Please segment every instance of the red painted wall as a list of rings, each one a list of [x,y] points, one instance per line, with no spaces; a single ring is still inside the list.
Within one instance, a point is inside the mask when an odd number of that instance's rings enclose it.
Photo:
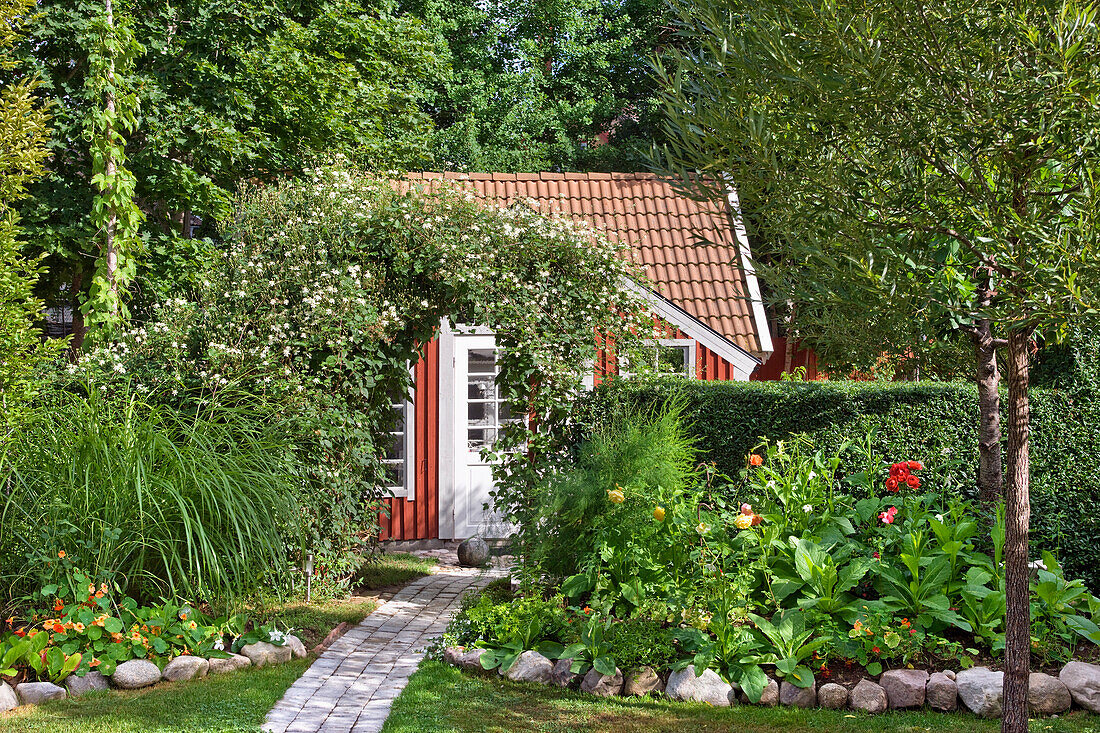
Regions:
[[[438,416],[439,394],[439,342],[437,338],[426,346],[423,356],[415,368],[414,408],[415,414],[415,494],[413,502],[400,498],[387,500],[391,515],[381,517],[381,539],[394,539],[409,540],[438,538],[439,534],[439,423]]]
[[[770,358],[756,370],[750,378],[754,381],[775,381],[779,380],[784,370],[786,359],[786,351],[787,339],[783,337],[775,337],[773,340],[774,350]],[[817,380],[825,378],[825,375],[819,372],[816,355],[811,349],[801,349],[796,342],[791,355],[790,372],[800,367],[806,367],[805,380]]]

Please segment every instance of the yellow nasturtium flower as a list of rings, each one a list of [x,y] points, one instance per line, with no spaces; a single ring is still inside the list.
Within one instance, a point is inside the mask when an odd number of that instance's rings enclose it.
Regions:
[[[663,521],[666,513],[664,508],[661,506],[657,506],[653,512],[653,517],[658,521]]]
[[[617,504],[623,503],[625,500],[625,496],[622,490],[618,488],[608,491],[608,497],[611,502]]]

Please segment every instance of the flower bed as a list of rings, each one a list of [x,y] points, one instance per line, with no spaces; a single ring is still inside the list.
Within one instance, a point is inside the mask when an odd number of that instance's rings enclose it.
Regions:
[[[189,605],[170,601],[144,606],[85,575],[63,549],[56,554],[63,583],[44,586],[35,595],[25,623],[12,616],[3,622],[8,629],[0,638],[0,713],[21,704],[32,704],[109,688],[136,689],[164,681],[179,681],[255,666],[260,667],[307,655],[305,647],[299,638],[269,625],[252,624],[245,613],[213,620]]]
[[[729,479],[699,465],[674,408],[652,417],[636,416],[582,446],[573,467],[550,475],[537,490],[536,519],[524,530],[521,594],[511,598],[500,588],[466,604],[447,632],[448,659],[461,666],[501,670],[508,677],[571,685],[602,695],[663,688],[670,697],[728,704],[735,692],[748,701],[880,710],[924,704],[931,694],[937,709],[955,709],[956,699],[981,714],[999,714],[999,684],[996,668],[1004,646],[1003,516],[1000,509],[968,504],[946,486],[947,467],[900,456],[889,462],[873,452],[869,438],[843,446],[844,455],[819,451],[806,439],[759,446],[745,461],[743,489],[733,496]],[[1032,640],[1035,696],[1047,693],[1055,702],[1034,705],[1041,713],[1069,709],[1070,701],[1100,712],[1100,667],[1086,663],[1100,656],[1100,602],[1077,580],[1065,579],[1056,558],[1044,551],[1032,575]],[[860,469],[840,476],[842,462]]]

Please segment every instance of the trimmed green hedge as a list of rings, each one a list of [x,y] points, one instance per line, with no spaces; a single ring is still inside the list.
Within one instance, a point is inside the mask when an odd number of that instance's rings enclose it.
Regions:
[[[687,426],[697,436],[704,459],[737,481],[747,455],[765,437],[778,441],[798,433],[809,433],[820,448],[835,449],[846,439],[857,439],[877,430],[873,443],[889,462],[911,459],[947,464],[946,474],[962,493],[971,497],[976,493],[978,400],[974,386],[957,383],[791,382],[689,382],[675,378],[636,384],[617,380],[582,397],[572,439],[577,439],[608,416],[663,403],[674,392],[685,396]],[[1100,448],[1100,393],[1033,390],[1031,463],[1032,533],[1033,546],[1053,550],[1062,559],[1069,577],[1084,577],[1094,592],[1100,592],[1100,471],[1097,459]]]

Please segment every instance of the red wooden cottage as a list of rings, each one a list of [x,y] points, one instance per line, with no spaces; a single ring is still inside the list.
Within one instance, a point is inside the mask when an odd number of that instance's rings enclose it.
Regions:
[[[471,189],[482,200],[506,206],[523,199],[533,200],[542,211],[580,218],[605,231],[610,239],[628,242],[638,263],[644,266],[656,290],[649,293],[654,312],[677,329],[660,342],[663,359],[683,368],[685,378],[709,380],[748,380],[773,353],[773,341],[749,258],[749,245],[734,191],[725,207],[694,201],[678,194],[667,180],[649,174],[589,173],[491,174],[422,173],[409,175],[417,183],[444,178]],[[415,385],[410,401],[394,406],[405,416],[388,459],[397,477],[389,518],[382,518],[384,540],[444,540],[504,536],[506,531],[484,507],[492,487],[491,467],[480,457],[481,449],[492,442],[502,422],[508,420],[507,407],[500,402],[494,381],[496,370],[493,334],[482,328],[444,324],[440,336],[425,348],[422,360],[415,366]],[[597,375],[615,365],[597,364]]]

